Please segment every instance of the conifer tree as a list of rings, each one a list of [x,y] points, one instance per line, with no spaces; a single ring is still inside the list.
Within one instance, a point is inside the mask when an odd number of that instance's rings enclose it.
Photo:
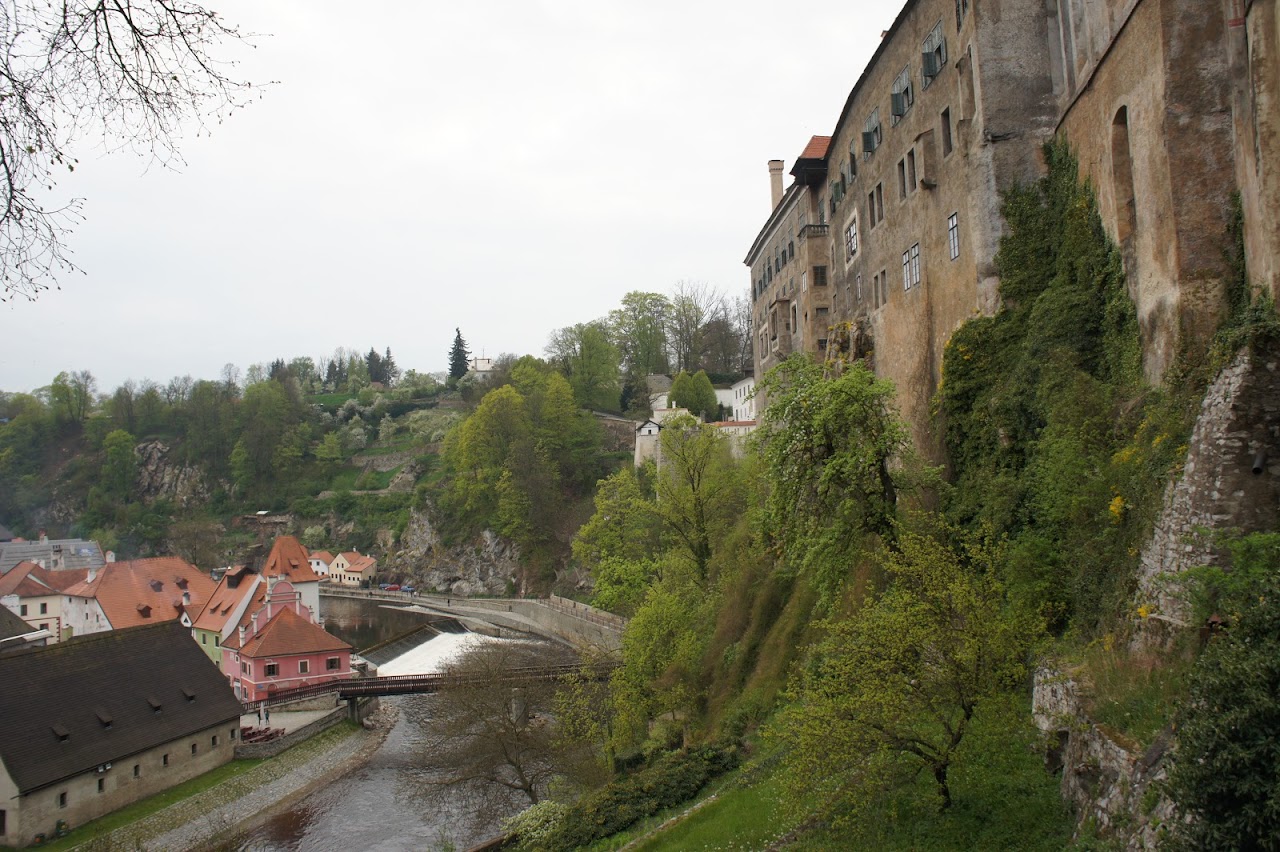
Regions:
[[[451,382],[455,383],[469,371],[469,351],[459,329],[455,327],[455,336],[449,357],[449,375]]]

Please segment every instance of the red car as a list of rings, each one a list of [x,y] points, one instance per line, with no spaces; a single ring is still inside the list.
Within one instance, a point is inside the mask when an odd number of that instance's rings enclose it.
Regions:
[[[389,584],[384,590],[389,591],[396,592],[401,590],[400,585],[396,584]]]

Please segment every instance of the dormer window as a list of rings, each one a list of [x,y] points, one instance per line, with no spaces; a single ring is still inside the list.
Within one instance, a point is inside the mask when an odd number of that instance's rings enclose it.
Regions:
[[[179,589],[184,590],[188,590],[188,581],[184,578],[179,577],[175,579],[175,584]]]
[[[65,742],[69,740],[70,731],[60,724],[56,724],[50,727],[52,731],[60,742]]]
[[[158,580],[152,579],[149,584],[152,591],[156,592],[160,592],[163,588],[163,582]]]
[[[113,720],[109,712],[104,709],[100,708],[95,711],[96,717],[104,729],[111,729],[113,725]]]
[[[188,702],[193,702],[196,698],[196,693],[189,688],[185,687],[181,691],[185,697]]]
[[[138,604],[136,608],[138,613],[144,618],[149,618],[151,613],[151,606],[144,604]]]
[[[162,703],[156,698],[149,696],[146,700],[154,713],[160,713],[162,710]]]

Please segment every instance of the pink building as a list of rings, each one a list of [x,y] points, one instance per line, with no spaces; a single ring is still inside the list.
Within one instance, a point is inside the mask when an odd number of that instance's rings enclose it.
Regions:
[[[352,676],[350,645],[326,632],[311,620],[311,611],[302,604],[300,595],[288,581],[273,582],[262,607],[242,620],[236,633],[222,643],[223,670],[241,701],[254,701],[265,698],[275,692]]]

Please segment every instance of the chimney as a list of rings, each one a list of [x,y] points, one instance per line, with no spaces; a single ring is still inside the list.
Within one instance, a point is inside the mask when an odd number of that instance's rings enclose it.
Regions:
[[[783,196],[783,176],[784,162],[781,160],[770,160],[768,164],[769,168],[772,203],[771,210],[776,209]]]
[[[97,568],[91,566],[88,570],[87,578],[87,582],[93,582],[96,578],[98,570]]]
[[[191,605],[192,599],[189,591],[183,591],[182,596],[183,607],[188,609]]]
[[[238,629],[239,647],[242,651],[246,641],[247,633],[247,629],[244,625],[240,625]]]
[[[105,555],[105,561],[108,563],[114,563],[116,560],[116,554],[112,551],[108,550]]]

